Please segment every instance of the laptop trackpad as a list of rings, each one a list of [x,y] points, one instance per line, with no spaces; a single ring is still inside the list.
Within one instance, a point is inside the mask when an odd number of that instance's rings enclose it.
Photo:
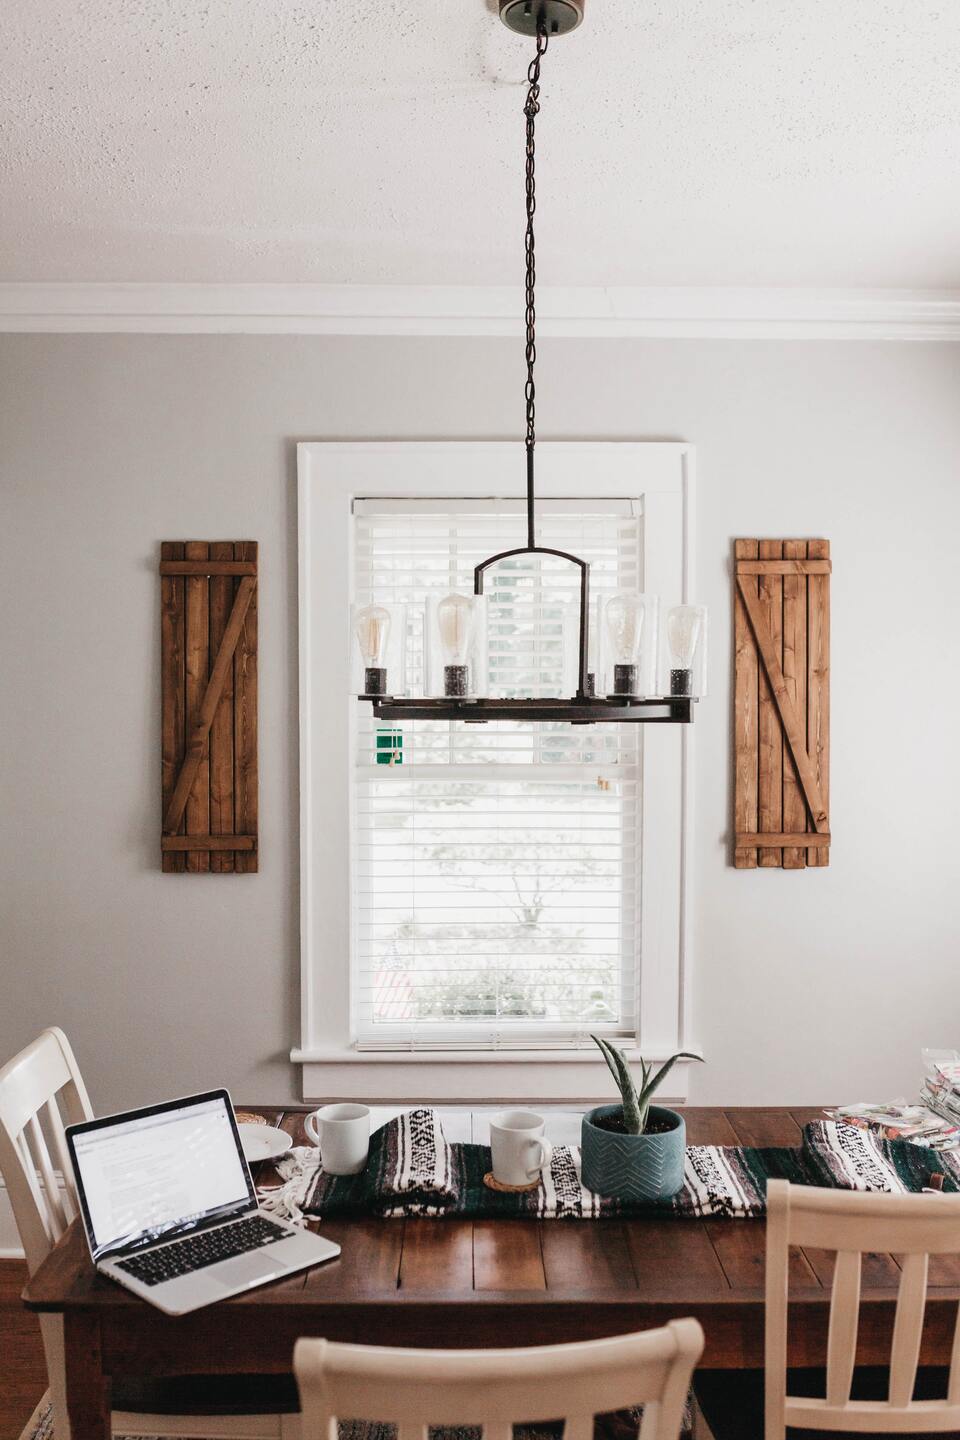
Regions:
[[[222,1263],[210,1272],[210,1277],[229,1287],[249,1285],[266,1280],[284,1273],[284,1267],[255,1255],[243,1255]]]

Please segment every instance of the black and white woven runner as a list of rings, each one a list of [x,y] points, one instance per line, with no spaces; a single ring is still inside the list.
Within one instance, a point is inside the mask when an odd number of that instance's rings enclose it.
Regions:
[[[405,1112],[373,1133],[367,1169],[357,1177],[326,1176],[318,1150],[309,1147],[296,1150],[278,1166],[285,1184],[262,1195],[266,1208],[289,1217],[371,1215],[387,1218],[408,1216],[505,1217],[592,1219],[640,1216],[755,1218],[765,1213],[766,1184],[773,1177],[799,1184],[896,1193],[921,1192],[935,1171],[944,1175],[946,1190],[960,1190],[960,1158],[905,1143],[881,1141],[865,1131],[823,1120],[807,1126],[798,1147],[688,1146],[682,1191],[670,1201],[652,1204],[602,1198],[582,1185],[579,1148],[558,1145],[537,1189],[521,1193],[494,1193],[482,1183],[492,1164],[487,1146],[447,1142],[438,1111],[424,1107]]]

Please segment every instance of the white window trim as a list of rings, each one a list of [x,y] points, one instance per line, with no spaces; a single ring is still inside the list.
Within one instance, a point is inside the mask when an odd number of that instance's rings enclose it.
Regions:
[[[608,1098],[609,1079],[599,1057],[580,1051],[359,1052],[352,1047],[350,1031],[350,858],[352,737],[348,609],[352,590],[351,506],[354,499],[411,496],[489,498],[493,473],[510,494],[523,477],[516,442],[305,442],[298,445],[299,515],[301,962],[301,1042],[290,1058],[302,1067],[304,1099],[321,1099],[582,1102]],[[689,727],[651,727],[641,763],[643,796],[639,1032],[627,1052],[658,1061],[679,1049],[700,1052],[691,1034],[693,730]],[[683,603],[695,598],[693,578],[694,458],[692,447],[682,442],[540,442],[537,447],[539,488],[545,496],[575,499],[593,484],[607,497],[642,500],[644,517],[644,588]],[[688,1064],[680,1063],[670,1077],[669,1097],[686,1098]],[[314,782],[318,762],[326,755],[333,761],[320,793]]]

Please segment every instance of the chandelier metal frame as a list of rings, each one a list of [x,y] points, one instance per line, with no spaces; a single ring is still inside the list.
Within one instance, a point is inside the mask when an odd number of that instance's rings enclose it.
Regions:
[[[511,30],[536,37],[536,50],[527,74],[525,164],[526,226],[525,236],[526,480],[527,544],[492,554],[474,568],[474,595],[483,595],[485,572],[506,559],[521,555],[553,556],[579,568],[579,639],[577,692],[569,698],[408,697],[367,694],[357,698],[371,701],[375,718],[386,720],[457,720],[473,723],[492,721],[561,721],[585,725],[599,722],[692,723],[695,697],[688,695],[641,697],[621,694],[600,696],[593,693],[588,656],[590,569],[588,562],[575,554],[536,544],[535,448],[536,444],[536,256],[534,219],[536,208],[536,118],[539,112],[541,62],[547,51],[550,36],[566,33],[581,22],[583,7],[579,0],[501,0],[501,18]]]

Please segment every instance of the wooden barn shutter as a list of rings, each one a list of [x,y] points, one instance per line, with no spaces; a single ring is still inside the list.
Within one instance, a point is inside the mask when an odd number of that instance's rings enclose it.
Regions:
[[[817,539],[762,540],[742,539],[735,541],[735,864],[736,868],[826,866],[829,862],[829,590],[831,566],[828,541]]]
[[[257,872],[257,835],[258,786],[257,761],[257,543],[245,542],[162,542],[161,551],[162,776],[162,867],[164,872]]]

